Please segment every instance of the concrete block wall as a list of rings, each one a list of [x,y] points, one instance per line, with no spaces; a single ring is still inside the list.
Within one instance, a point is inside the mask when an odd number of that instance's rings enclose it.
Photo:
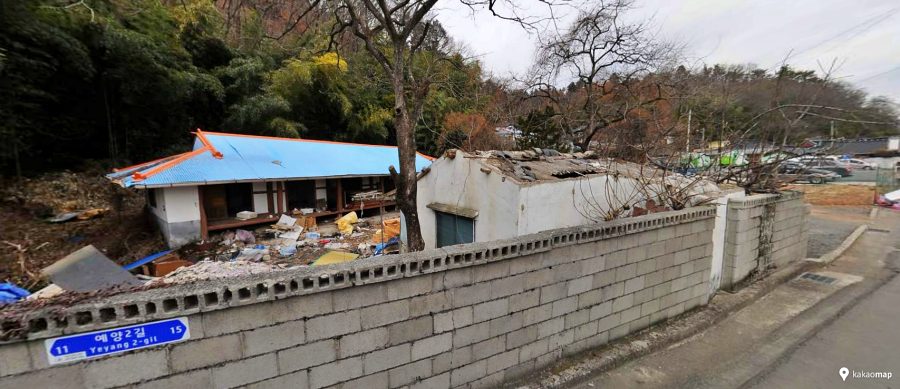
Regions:
[[[22,317],[4,317],[4,329],[21,325],[23,339],[0,344],[0,388],[298,388],[302,389],[483,388],[514,380],[569,355],[593,348],[708,303],[715,207],[700,207],[682,211],[654,214],[606,223],[551,231],[506,240],[455,246],[415,253],[201,282],[119,295],[80,304],[39,308]],[[50,367],[43,350],[45,338],[185,316],[189,319],[191,340],[84,361]]]
[[[793,261],[805,259],[807,252],[810,206],[804,203],[802,192],[786,192],[782,194],[768,194],[729,199],[728,206],[722,279],[721,288],[731,289],[753,273],[783,266]]]

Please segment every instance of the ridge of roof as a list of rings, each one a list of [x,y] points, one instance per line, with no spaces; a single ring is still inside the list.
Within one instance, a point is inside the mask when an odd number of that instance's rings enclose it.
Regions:
[[[238,137],[273,140],[288,141],[293,141],[311,143],[332,144],[339,145],[360,146],[369,147],[392,148],[396,149],[398,146],[386,145],[378,145],[357,143],[345,142],[331,141],[297,138],[289,138],[255,135],[214,132],[205,131],[203,134],[207,135],[231,137]],[[437,159],[436,157],[429,156],[417,151],[416,152],[418,155],[429,160],[433,161]]]

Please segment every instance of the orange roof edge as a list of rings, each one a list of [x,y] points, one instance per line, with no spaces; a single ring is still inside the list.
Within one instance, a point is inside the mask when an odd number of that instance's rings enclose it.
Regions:
[[[182,153],[163,157],[149,161],[130,166],[121,168],[115,168],[111,170],[115,173],[133,169],[152,164],[171,158],[175,158],[188,153],[189,152]]]
[[[211,153],[216,159],[223,159],[223,154],[216,149],[205,137],[203,131],[199,128],[197,128],[195,134],[199,138],[202,143]]]
[[[209,150],[206,146],[203,147],[190,152],[182,154],[177,158],[155,167],[145,172],[137,172],[132,175],[134,182],[141,181],[159,173],[172,167],[183,161]]]

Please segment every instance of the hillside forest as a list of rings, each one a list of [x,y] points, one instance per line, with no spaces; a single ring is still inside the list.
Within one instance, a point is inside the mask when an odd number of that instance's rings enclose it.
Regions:
[[[397,144],[393,110],[395,101],[390,81],[371,53],[345,32],[335,30],[326,7],[298,16],[303,1],[161,0],[5,0],[0,3],[0,138],[0,175],[32,175],[55,170],[123,166],[189,150],[194,130],[377,144]],[[830,77],[826,69],[794,69],[787,66],[768,70],[745,64],[690,65],[680,57],[683,49],[643,33],[642,24],[631,24],[630,48],[647,55],[637,62],[606,57],[590,75],[571,70],[584,69],[571,46],[584,34],[603,34],[579,24],[590,16],[603,18],[605,10],[585,10],[584,17],[549,40],[557,42],[538,48],[535,63],[528,74],[488,74],[473,52],[453,39],[436,18],[421,33],[420,48],[410,60],[411,73],[431,80],[415,120],[415,148],[428,155],[438,155],[447,149],[531,148],[586,149],[609,143],[638,142],[651,137],[683,137],[689,111],[694,135],[687,142],[699,145],[739,132],[751,139],[786,144],[827,137],[871,137],[898,133],[897,104]],[[522,133],[513,143],[498,137],[494,129],[511,125]],[[814,112],[811,106],[828,108]]]

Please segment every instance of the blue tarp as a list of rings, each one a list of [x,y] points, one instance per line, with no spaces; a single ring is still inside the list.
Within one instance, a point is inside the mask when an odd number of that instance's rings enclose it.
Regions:
[[[326,177],[388,175],[388,167],[393,166],[400,171],[397,147],[328,142],[294,139],[245,136],[217,133],[202,133],[211,145],[224,156],[219,160],[209,152],[204,152],[176,164],[141,181],[135,181],[131,175],[138,171],[147,171],[159,164],[150,165],[107,175],[111,179],[120,179],[123,186],[165,186],[175,184],[208,183],[271,179],[287,179]],[[430,165],[430,160],[421,155],[416,156],[416,171]],[[195,139],[194,149],[203,148],[202,143]]]
[[[31,293],[24,289],[17,286],[17,285],[10,283],[0,283],[0,304],[12,303],[20,300],[30,295]]]

